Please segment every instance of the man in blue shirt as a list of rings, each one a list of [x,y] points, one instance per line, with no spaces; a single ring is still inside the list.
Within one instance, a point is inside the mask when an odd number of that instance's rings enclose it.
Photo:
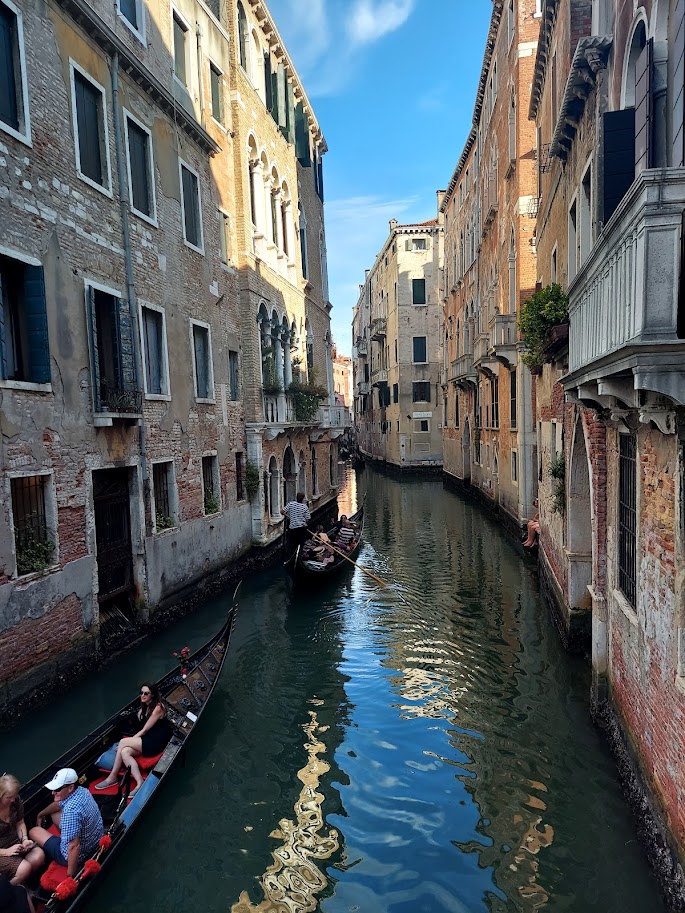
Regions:
[[[31,829],[30,836],[44,851],[47,858],[67,867],[67,877],[74,877],[87,859],[95,852],[103,833],[103,823],[100,811],[94,799],[88,790],[78,785],[78,775],[73,769],[67,768],[58,771],[54,777],[45,787],[53,793],[53,802],[39,812],[37,818],[39,822],[46,816],[50,816],[54,825],[61,831],[59,837],[49,833],[45,828],[38,826]]]

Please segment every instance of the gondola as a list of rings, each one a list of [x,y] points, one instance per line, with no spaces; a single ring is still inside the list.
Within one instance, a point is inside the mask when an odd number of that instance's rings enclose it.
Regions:
[[[74,913],[92,896],[115,856],[126,842],[131,830],[148,804],[159,791],[162,783],[180,757],[214,691],[225,661],[236,616],[237,587],[228,617],[221,630],[202,647],[191,654],[179,653],[179,666],[157,682],[172,729],[172,737],[158,759],[138,759],[145,780],[134,796],[129,798],[131,780],[129,770],[111,790],[95,791],[94,784],[103,780],[110,764],[101,766],[104,755],[120,736],[121,722],[137,710],[140,702],[137,698],[102,724],[23,787],[20,794],[24,804],[25,818],[29,827],[49,799],[45,787],[59,768],[74,768],[79,776],[79,782],[95,796],[103,816],[105,834],[98,849],[73,880],[66,878],[66,869],[53,862],[42,875],[34,897],[35,910],[47,913]]]
[[[333,562],[322,568],[309,567],[308,562],[304,560],[302,547],[300,545],[285,563],[285,567],[292,578],[294,586],[305,588],[315,588],[322,585],[345,569],[350,567],[350,561],[343,557],[336,554]],[[355,514],[349,516],[350,521],[357,527],[358,532],[354,546],[351,550],[344,553],[348,559],[355,561],[361,549],[363,538],[364,514],[364,504]],[[327,533],[335,547],[334,535],[336,531],[333,527]]]

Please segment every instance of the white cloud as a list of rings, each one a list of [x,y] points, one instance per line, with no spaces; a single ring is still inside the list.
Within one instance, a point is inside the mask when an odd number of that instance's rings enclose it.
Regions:
[[[372,0],[356,0],[349,17],[348,26],[348,33],[354,45],[362,45],[372,43],[387,34],[400,28],[411,15],[415,0],[381,0],[377,3]]]
[[[284,28],[283,37],[301,75],[316,67],[330,48],[330,13],[329,0],[307,0],[307,15],[302,15],[302,0],[281,0],[278,8],[280,14],[277,20],[277,28]]]

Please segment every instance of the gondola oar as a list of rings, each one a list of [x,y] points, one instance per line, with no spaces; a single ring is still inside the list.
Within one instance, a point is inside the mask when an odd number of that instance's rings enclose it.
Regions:
[[[315,532],[311,535],[325,546],[329,548],[341,557],[351,563],[372,578],[382,586],[384,587],[388,585],[387,583],[360,564],[359,564],[339,550],[329,541],[328,543],[320,537],[318,533]]]

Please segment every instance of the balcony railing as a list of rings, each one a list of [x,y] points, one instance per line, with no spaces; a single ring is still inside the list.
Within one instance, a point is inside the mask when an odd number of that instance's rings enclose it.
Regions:
[[[490,347],[490,339],[489,334],[480,333],[475,340],[473,350],[473,361],[476,363],[488,358]]]
[[[685,168],[644,171],[628,191],[569,288],[569,373],[564,381],[565,386],[571,387],[621,371],[632,370],[635,390],[643,389],[666,394],[682,403],[685,399],[685,378],[682,372],[685,344],[678,340],[677,328],[682,226],[685,209]]]
[[[142,391],[123,387],[122,385],[101,380],[96,388],[94,416],[94,425],[97,427],[113,425],[115,420],[126,422],[134,422],[142,417]]]
[[[268,424],[284,424],[296,422],[294,402],[291,396],[282,392],[281,394],[263,394],[264,421]]]
[[[343,406],[334,406],[322,405],[319,410],[319,421],[324,427],[335,428],[347,428],[351,427],[351,416],[348,408]]]
[[[372,371],[371,377],[373,385],[378,385],[383,383],[387,383],[388,375],[387,369],[381,368]]]
[[[376,317],[371,322],[371,339],[378,341],[385,338],[387,334],[387,317]]]
[[[477,374],[473,362],[473,353],[464,353],[451,363],[451,380],[458,382],[462,382],[467,381],[476,382]]]
[[[360,381],[357,385],[359,395],[368,395],[370,387],[369,382],[365,381]]]
[[[512,366],[516,363],[517,319],[516,314],[496,314],[490,323],[490,340],[491,350],[498,360]]]
[[[368,340],[364,338],[358,338],[355,343],[357,355],[362,356],[366,356],[368,353]]]

